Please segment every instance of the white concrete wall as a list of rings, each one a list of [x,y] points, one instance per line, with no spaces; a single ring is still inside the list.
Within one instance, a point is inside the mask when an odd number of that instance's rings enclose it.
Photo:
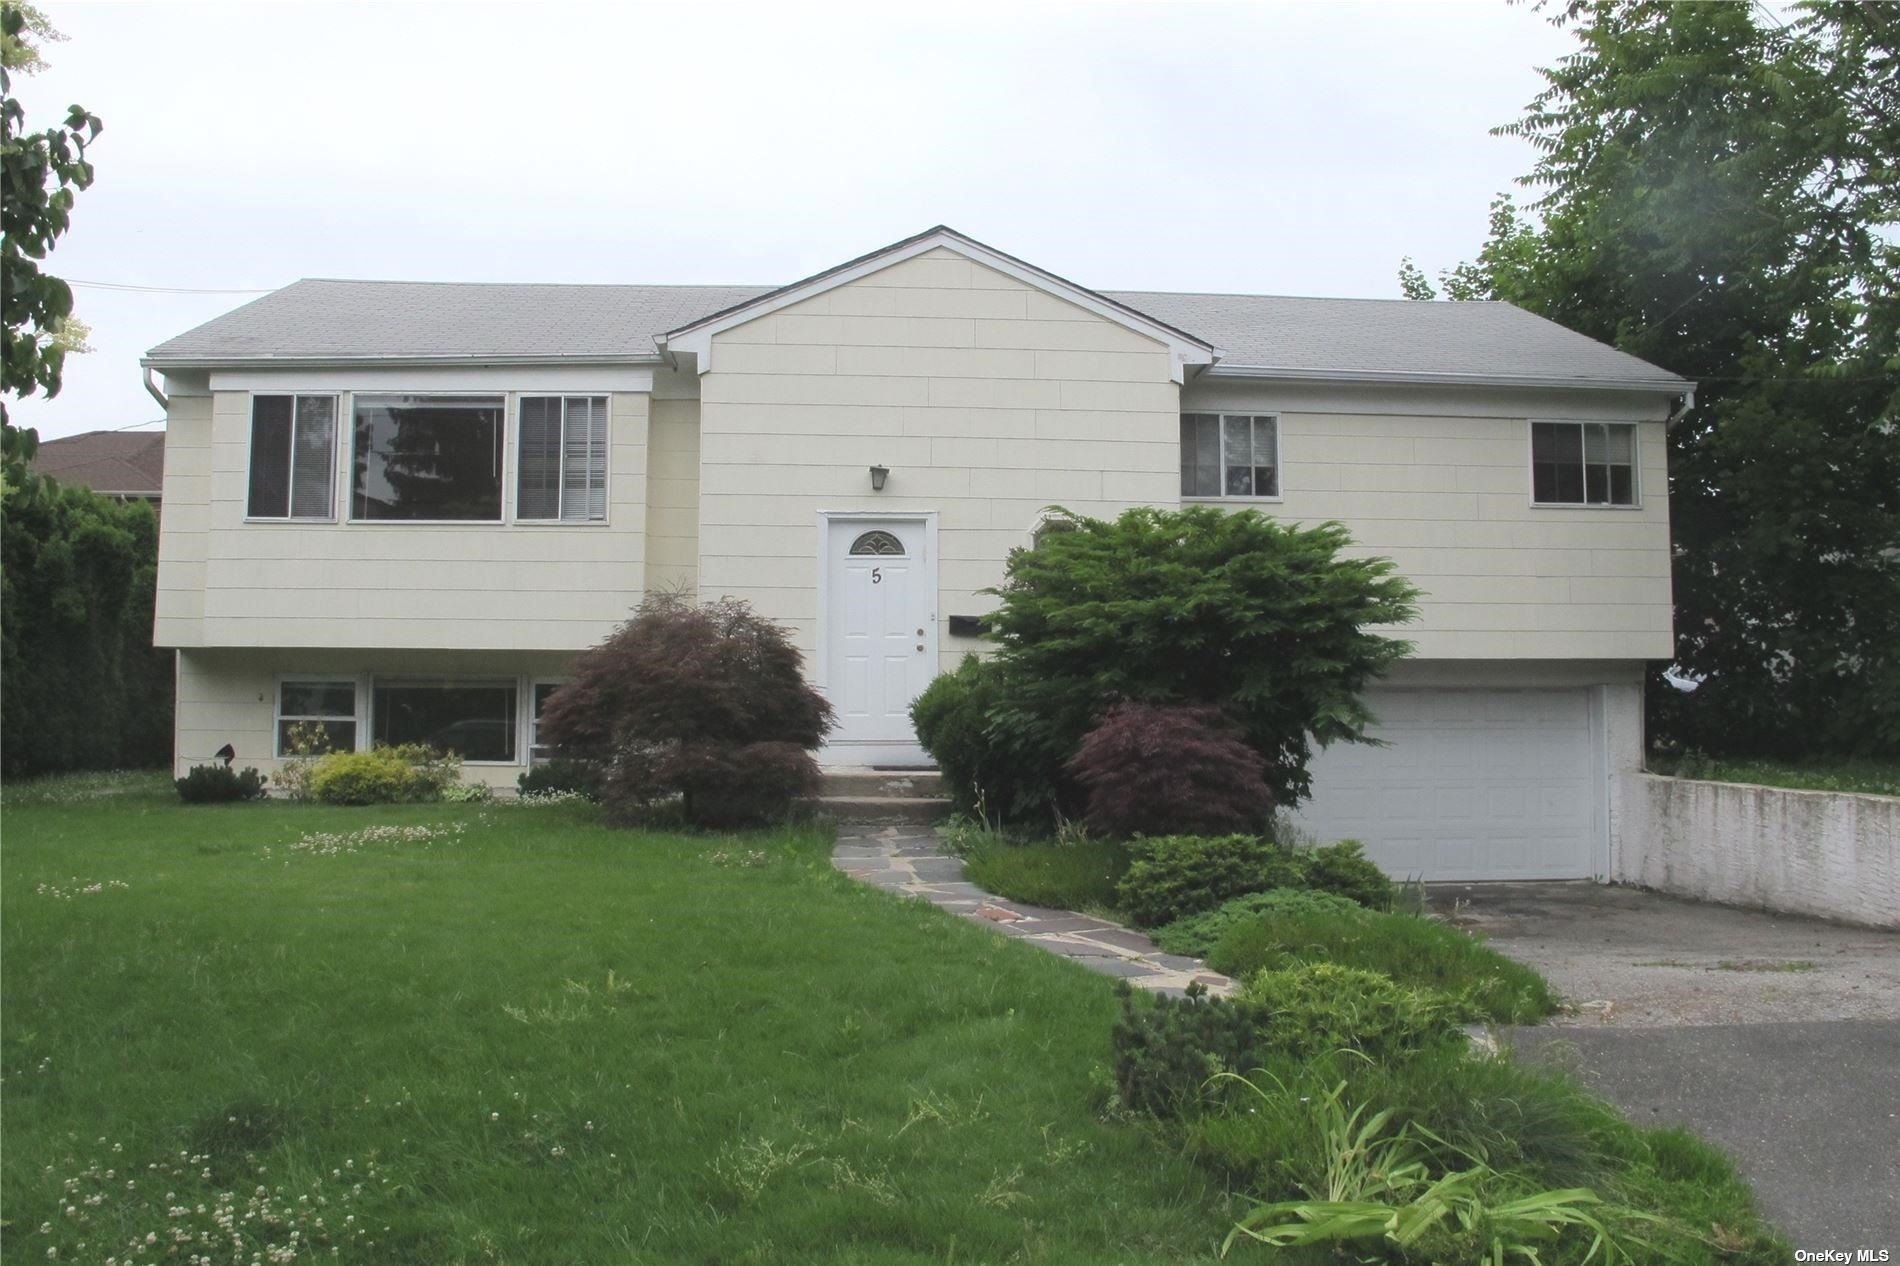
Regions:
[[[282,765],[274,754],[278,679],[284,676],[351,676],[359,683],[357,711],[359,747],[369,747],[372,729],[366,688],[374,676],[447,677],[489,680],[506,678],[516,680],[521,712],[515,763],[465,764],[465,779],[512,790],[527,765],[526,708],[531,707],[530,682],[566,676],[572,656],[558,653],[426,652],[395,650],[314,650],[190,649],[178,651],[174,765],[179,777],[195,765],[212,763],[215,752],[228,743],[236,750],[235,767],[252,766],[269,775]]]
[[[649,398],[645,392],[611,392],[607,521],[599,523],[513,523],[517,392],[487,392],[507,396],[502,522],[449,524],[351,523],[347,518],[350,472],[350,395],[341,392],[334,522],[246,522],[251,393],[173,394],[168,427],[165,513],[162,518],[156,643],[161,646],[461,648],[579,650],[600,641],[640,601],[646,581]],[[378,391],[429,390],[386,379],[364,387]]]
[[[1621,795],[1625,816],[1613,878],[1679,896],[1900,929],[1900,797],[1846,794],[1672,778],[1636,773],[1624,776]]]

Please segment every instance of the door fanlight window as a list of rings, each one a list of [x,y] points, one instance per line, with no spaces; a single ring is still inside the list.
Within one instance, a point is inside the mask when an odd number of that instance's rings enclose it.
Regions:
[[[890,531],[874,530],[862,534],[851,545],[849,554],[856,556],[902,556],[906,553],[903,544]]]

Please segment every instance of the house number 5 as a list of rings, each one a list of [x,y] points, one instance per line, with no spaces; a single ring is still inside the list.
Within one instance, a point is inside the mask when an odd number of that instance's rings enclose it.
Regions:
[[[871,580],[873,584],[881,584],[881,568],[874,567],[871,572]]]

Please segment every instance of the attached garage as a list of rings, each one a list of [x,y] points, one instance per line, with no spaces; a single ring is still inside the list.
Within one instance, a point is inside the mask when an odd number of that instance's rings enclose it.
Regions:
[[[1606,777],[1594,735],[1592,688],[1569,689],[1388,689],[1372,692],[1368,700],[1380,721],[1371,732],[1387,746],[1339,744],[1318,754],[1312,763],[1313,795],[1296,819],[1298,826],[1323,841],[1357,838],[1393,877],[1462,881],[1588,878],[1606,871]]]

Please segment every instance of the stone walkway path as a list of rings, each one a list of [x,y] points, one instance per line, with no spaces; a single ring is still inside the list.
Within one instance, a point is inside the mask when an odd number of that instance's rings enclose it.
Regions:
[[[1191,982],[1200,982],[1214,995],[1225,995],[1233,990],[1235,982],[1206,968],[1199,959],[1163,953],[1147,936],[1107,920],[1068,911],[1043,908],[1000,898],[964,880],[962,860],[947,853],[935,831],[926,827],[843,826],[832,855],[833,864],[847,875],[889,892],[917,898],[1063,957],[1100,974],[1125,979],[1132,985],[1162,993],[1181,994]]]

